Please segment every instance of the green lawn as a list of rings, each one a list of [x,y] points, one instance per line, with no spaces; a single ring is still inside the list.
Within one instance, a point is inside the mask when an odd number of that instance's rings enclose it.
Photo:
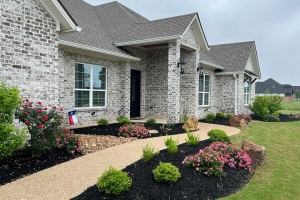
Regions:
[[[300,111],[300,102],[282,102],[282,110],[289,110]]]
[[[241,190],[235,194],[223,199],[235,200],[246,199],[252,200],[256,199],[263,200],[273,200],[278,199],[283,200],[300,199],[300,126],[300,122],[251,122],[248,127],[243,128],[241,133],[230,137],[232,142],[237,146],[241,146],[243,139],[248,140],[256,144],[264,146],[267,150],[266,157],[266,163],[258,168],[255,174],[249,183]]]

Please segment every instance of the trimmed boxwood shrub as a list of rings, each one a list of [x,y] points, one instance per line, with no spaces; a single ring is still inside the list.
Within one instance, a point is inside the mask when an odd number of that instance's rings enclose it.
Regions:
[[[210,113],[206,115],[205,121],[207,122],[211,122],[216,118],[215,114],[211,113]]]
[[[228,144],[230,141],[228,136],[225,131],[218,129],[212,129],[212,130],[208,132],[209,140],[212,142],[222,142]]]
[[[153,171],[154,177],[157,182],[176,182],[181,175],[178,168],[170,163],[164,163],[160,162],[160,163]]]

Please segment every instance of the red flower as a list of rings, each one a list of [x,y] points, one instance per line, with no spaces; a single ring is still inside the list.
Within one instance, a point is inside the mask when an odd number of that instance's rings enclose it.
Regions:
[[[29,107],[32,107],[32,103],[30,103]]]
[[[28,115],[28,112],[26,111],[23,113],[26,115]]]
[[[69,130],[67,129],[63,130],[66,132],[64,133],[69,133]]]
[[[25,109],[29,109],[28,108],[27,104],[26,106],[24,106]]]
[[[49,108],[46,107],[44,108],[43,109],[43,110],[47,110]]]
[[[43,124],[40,122],[39,121],[39,125],[38,125],[41,130],[43,128]]]
[[[42,110],[37,110],[38,113],[42,113]]]
[[[55,109],[58,107],[54,106],[51,108]]]
[[[30,121],[27,119],[25,120],[25,124],[29,124]]]
[[[42,102],[39,101],[38,104],[41,105],[42,105]]]
[[[29,102],[29,99],[26,98],[25,101],[28,102]]]
[[[60,111],[63,111],[63,108],[60,108]]]
[[[45,121],[48,121],[49,119],[49,117],[47,116],[45,116],[43,117]]]

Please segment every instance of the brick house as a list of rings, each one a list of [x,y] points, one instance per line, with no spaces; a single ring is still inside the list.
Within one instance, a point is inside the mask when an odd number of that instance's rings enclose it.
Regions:
[[[256,50],[255,42],[247,42],[217,45],[208,44],[197,13],[151,21],[131,10],[118,2],[113,2],[97,6],[93,6],[81,0],[0,0],[0,36],[1,40],[0,59],[0,79],[5,79],[7,84],[18,86],[24,97],[28,97],[32,100],[41,100],[52,105],[58,105],[68,111],[76,109],[79,122],[84,124],[93,122],[102,117],[112,120],[117,117],[118,110],[123,109],[128,117],[166,117],[169,123],[177,123],[184,109],[191,115],[201,118],[207,114],[220,111],[228,113],[249,113],[248,106],[255,94],[255,81],[261,77]]]

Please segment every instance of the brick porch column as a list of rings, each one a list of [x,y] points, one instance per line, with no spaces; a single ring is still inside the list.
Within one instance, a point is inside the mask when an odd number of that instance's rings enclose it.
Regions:
[[[180,71],[178,67],[177,68],[177,64],[180,58],[180,45],[177,41],[176,43],[169,43],[168,52],[168,94],[167,103],[168,101],[167,109],[167,113],[168,123],[172,124],[177,123],[179,123],[180,102]]]
[[[121,106],[120,110],[122,107],[125,112],[125,115],[126,117],[130,117],[130,85],[131,71],[130,64],[131,63],[127,62],[123,64],[125,65],[121,65],[121,102]]]

